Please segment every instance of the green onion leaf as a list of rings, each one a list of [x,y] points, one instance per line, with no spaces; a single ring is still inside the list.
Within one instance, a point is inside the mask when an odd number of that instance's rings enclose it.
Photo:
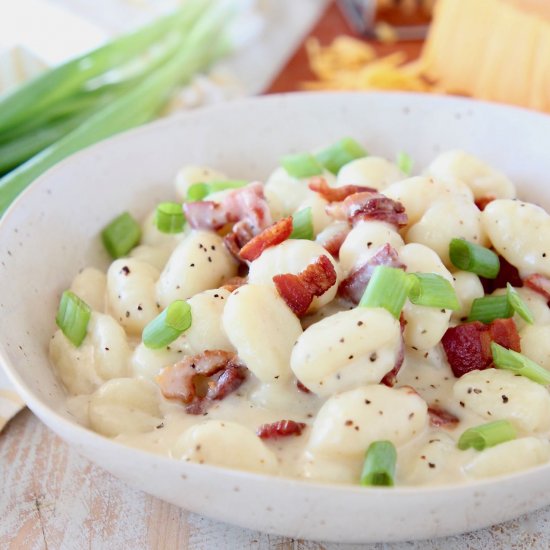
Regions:
[[[289,238],[294,239],[314,240],[314,231],[312,217],[312,207],[307,207],[297,212],[292,216],[293,230]]]
[[[507,420],[499,420],[468,429],[460,436],[458,443],[458,449],[463,450],[473,448],[479,451],[515,439],[517,436],[516,428]]]
[[[474,273],[486,278],[493,279],[497,277],[500,269],[500,263],[497,254],[486,248],[462,239],[453,238],[450,243],[449,252],[451,261],[455,267],[462,270]]]
[[[329,171],[334,174],[337,174],[341,167],[350,162],[356,159],[368,156],[367,151],[354,139],[347,137],[340,140],[331,146],[323,150],[316,154],[317,160]]]
[[[413,304],[430,307],[454,310],[460,309],[460,305],[454,289],[450,282],[443,277],[433,273],[413,273],[408,275],[410,282],[410,287],[408,297]]]
[[[91,314],[91,308],[81,299],[77,295],[70,291],[65,291],[62,295],[56,317],[56,323],[66,337],[74,346],[79,347],[87,334],[87,329]]]
[[[412,159],[408,154],[404,152],[400,152],[397,156],[397,163],[398,167],[404,174],[409,175],[412,173],[412,169],[414,163]]]
[[[492,341],[491,346],[492,355],[495,367],[514,372],[543,385],[550,385],[550,372],[522,354],[506,348]]]
[[[201,201],[207,196],[213,193],[230,189],[237,189],[245,186],[249,183],[245,180],[229,180],[225,181],[219,181],[201,182],[193,184],[188,188],[187,193],[186,202],[192,202]]]
[[[281,164],[289,175],[296,178],[305,178],[321,174],[323,171],[322,165],[318,162],[314,156],[309,153],[298,153],[300,154],[287,155],[281,159]]]
[[[401,269],[393,268],[385,266],[378,266],[377,265],[358,306],[375,308],[380,307],[385,309],[391,313],[398,320],[408,295],[410,287],[410,280],[405,272]]]
[[[181,233],[183,230],[185,222],[185,217],[183,213],[182,205],[180,203],[172,202],[164,202],[157,205],[155,216],[155,225],[162,233]]]
[[[177,300],[173,302],[154,319],[147,324],[142,333],[142,339],[145,346],[151,349],[157,349],[165,347],[177,339],[180,335],[191,327],[192,319],[191,308],[187,302],[182,300]]]
[[[475,299],[472,304],[470,312],[468,317],[468,321],[480,321],[487,324],[497,319],[503,319],[512,317],[513,313],[513,310],[506,295],[499,295],[497,296],[487,296]]]
[[[507,294],[506,294],[509,304],[514,311],[523,319],[530,324],[534,324],[534,318],[531,311],[515,289],[513,287],[510,283],[507,283]]]
[[[397,454],[395,447],[390,441],[376,441],[371,443],[366,453],[360,480],[360,484],[364,486],[393,486],[394,482],[396,466]]]
[[[141,228],[137,221],[127,212],[125,212],[117,217],[106,226],[101,233],[101,237],[104,245],[107,250],[113,258],[118,258],[124,256],[134,248],[139,243],[141,236]]]

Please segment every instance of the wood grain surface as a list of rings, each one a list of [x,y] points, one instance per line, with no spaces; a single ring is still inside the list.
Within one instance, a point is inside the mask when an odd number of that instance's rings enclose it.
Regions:
[[[293,540],[246,530],[210,520],[182,510],[128,486],[80,456],[50,431],[27,409],[14,419],[0,436],[0,550],[133,550],[150,549],[215,550],[219,549],[290,550],[459,550],[473,549],[494,550],[541,550],[550,548],[550,508],[492,528],[461,536],[427,541],[392,544],[346,545]]]

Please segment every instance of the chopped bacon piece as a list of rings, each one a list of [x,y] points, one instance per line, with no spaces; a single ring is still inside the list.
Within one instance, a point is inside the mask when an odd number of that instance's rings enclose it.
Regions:
[[[538,274],[534,274],[529,276],[524,280],[525,286],[533,290],[541,295],[548,301],[550,300],[550,279],[542,275]]]
[[[511,317],[507,319],[498,319],[489,324],[489,332],[492,340],[498,344],[508,349],[519,352],[521,351],[520,342],[520,338],[514,321]]]
[[[259,257],[267,248],[278,245],[289,238],[293,230],[293,224],[292,217],[287,217],[278,221],[274,224],[267,228],[247,242],[240,251],[239,255],[242,260],[253,261]]]
[[[495,279],[487,279],[480,276],[480,280],[486,294],[492,294],[497,289],[502,288],[506,288],[508,282],[515,287],[523,287],[523,282],[516,267],[511,264],[503,257],[499,255],[500,267],[499,273]]]
[[[291,274],[280,274],[273,277],[274,284],[279,294],[284,300],[291,310],[299,317],[304,316],[313,300],[313,295],[302,282],[299,275]]]
[[[306,424],[301,422],[297,422],[292,420],[282,420],[269,424],[265,424],[260,426],[257,431],[257,435],[262,439],[270,439],[282,437],[286,437],[294,435],[299,436],[305,428]]]
[[[162,393],[166,398],[179,400],[186,404],[186,411],[191,414],[202,414],[213,400],[220,400],[239,387],[246,378],[247,370],[245,366],[240,363],[235,353],[219,350],[209,350],[196,355],[186,357],[181,361],[171,366],[164,368],[156,378]]]
[[[299,380],[297,380],[296,383],[297,389],[302,392],[305,393],[313,393]]]
[[[489,195],[480,198],[475,201],[476,205],[480,211],[483,211],[488,204],[496,199],[497,198],[493,195]]]
[[[299,317],[306,313],[315,296],[321,296],[336,283],[337,275],[334,266],[327,256],[322,255],[297,275],[293,274],[278,274],[273,277],[274,284],[278,292],[293,312]]]
[[[185,202],[183,207],[186,218],[191,227],[195,229],[201,229],[218,230],[227,224],[247,220],[255,235],[271,224],[271,214],[264,195],[262,183],[255,182],[246,186],[228,193],[220,203],[209,201]]]
[[[516,326],[513,319],[498,319],[487,325],[477,321],[449,328],[443,337],[441,342],[454,375],[459,377],[473,370],[482,370],[492,366],[492,356],[490,345],[492,341],[515,351],[520,351],[520,341]]]
[[[363,186],[353,185],[346,185],[338,187],[333,187],[329,186],[325,178],[319,177],[315,177],[309,181],[308,185],[311,190],[320,194],[322,198],[329,202],[341,202],[351,195],[362,192],[377,192],[376,189]]]
[[[378,192],[362,192],[348,196],[343,202],[326,205],[326,210],[329,215],[336,219],[347,220],[354,226],[358,221],[369,220],[378,220],[393,224],[398,228],[406,226],[408,222],[408,217],[402,204],[389,198]]]
[[[380,265],[404,269],[406,266],[399,261],[397,251],[387,242],[368,260],[362,265],[351,272],[349,276],[339,284],[338,294],[342,297],[356,304],[360,301],[376,267]]]
[[[459,422],[459,418],[454,415],[448,411],[442,408],[437,405],[429,405],[428,409],[428,413],[431,426],[436,427],[445,427],[454,428]]]

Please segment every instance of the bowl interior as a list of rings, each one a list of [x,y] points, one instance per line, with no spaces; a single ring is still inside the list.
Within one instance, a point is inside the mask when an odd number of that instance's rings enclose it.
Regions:
[[[233,178],[265,179],[284,154],[315,148],[349,135],[364,143],[371,154],[394,158],[399,151],[407,151],[415,161],[415,174],[440,152],[452,148],[461,148],[474,153],[508,174],[517,185],[523,198],[550,207],[550,187],[547,182],[550,171],[550,117],[521,110],[465,100],[401,94],[322,93],[318,94],[294,94],[248,100],[187,114],[150,125],[103,142],[68,159],[37,180],[16,202],[0,222],[0,359],[33,409],[41,409],[43,419],[52,409],[68,420],[74,420],[64,406],[64,390],[50,367],[47,354],[48,343],[55,329],[54,319],[59,297],[78,271],[88,265],[103,267],[109,261],[98,239],[101,228],[124,209],[141,218],[159,201],[173,197],[173,180],[178,169],[184,164],[207,164],[223,171]]]

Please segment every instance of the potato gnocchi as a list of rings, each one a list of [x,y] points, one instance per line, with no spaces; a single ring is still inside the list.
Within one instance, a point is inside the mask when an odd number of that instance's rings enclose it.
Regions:
[[[77,274],[61,300],[56,331],[50,342],[50,359],[68,392],[68,405],[89,429],[121,442],[181,460],[274,475],[340,483],[402,485],[436,485],[500,476],[550,461],[550,249],[550,215],[539,206],[519,201],[512,180],[471,154],[460,151],[443,152],[421,173],[410,177],[392,160],[368,155],[358,143],[346,137],[331,148],[287,156],[262,183],[229,179],[224,172],[205,166],[184,166],[176,176],[172,202],[156,206],[140,224],[130,217],[134,238],[104,272],[92,266]],[[391,471],[377,471],[376,453],[383,448],[396,450]]]

